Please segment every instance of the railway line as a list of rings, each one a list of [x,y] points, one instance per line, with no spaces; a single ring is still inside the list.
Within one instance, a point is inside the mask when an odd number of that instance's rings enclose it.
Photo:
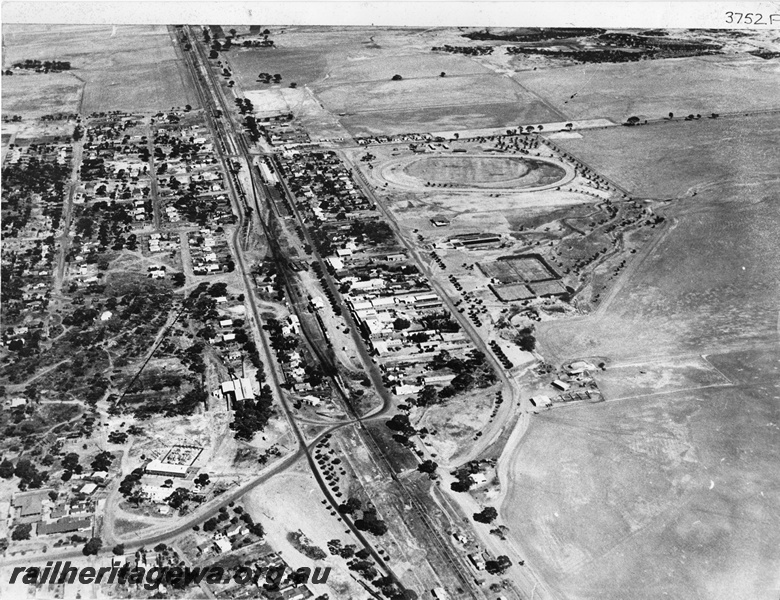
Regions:
[[[414,511],[422,527],[422,532],[451,574],[473,598],[484,598],[483,592],[467,574],[471,572],[470,566],[441,536],[440,526],[433,522],[429,515],[431,508],[423,505],[413,492],[407,489],[392,467],[392,463],[363,421],[369,419],[373,420],[384,417],[392,408],[392,398],[385,388],[379,371],[366,351],[363,340],[359,338],[358,329],[325,266],[324,260],[318,252],[288,189],[272,155],[272,167],[279,177],[295,218],[299,223],[316,261],[320,264],[328,286],[339,302],[342,314],[347,322],[365,369],[383,402],[379,410],[363,417],[357,414],[341,384],[334,374],[335,368],[333,357],[328,355],[321,344],[317,344],[310,330],[305,332],[308,344],[322,364],[326,365],[335,389],[341,398],[344,406],[355,420],[359,435],[374,456],[380,458],[386,472],[397,488],[406,505]],[[242,134],[238,133],[233,138],[238,148],[238,154],[242,156],[250,170],[253,197],[257,214],[267,236],[270,225],[262,221],[262,213],[258,198],[263,197],[268,203],[269,216],[278,217],[275,203],[260,176],[259,169],[254,165],[249,147]],[[277,239],[269,240],[273,256],[282,266],[288,296],[302,323],[301,302],[292,302],[297,292],[291,281],[289,260],[282,252]],[[208,69],[204,50],[201,45],[193,40],[192,32],[188,31],[193,48],[197,51],[204,65],[204,70],[211,81],[210,86],[219,105],[223,118],[231,113],[212,72]],[[389,573],[393,573],[364,537],[362,541]],[[316,464],[307,448],[305,452],[311,468],[321,482]],[[285,399],[285,410],[290,421],[295,422]],[[226,134],[220,119],[213,119],[220,123],[219,134]],[[297,436],[299,431],[294,424]],[[220,143],[224,149],[226,144]]]

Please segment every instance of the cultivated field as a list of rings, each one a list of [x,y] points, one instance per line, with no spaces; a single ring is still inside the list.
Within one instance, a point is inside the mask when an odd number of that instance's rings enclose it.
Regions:
[[[743,54],[739,57],[719,56],[612,64],[589,64],[521,72],[513,76],[519,83],[538,94],[571,119],[580,119],[604,117],[621,122],[631,116],[650,119],[662,118],[672,112],[677,115],[720,113],[762,110],[780,107],[780,67],[776,60],[768,61],[755,57],[747,57]]]
[[[85,112],[117,110],[136,111],[166,110],[174,106],[197,105],[196,95],[188,86],[183,62],[179,62],[166,26],[98,25],[78,26],[28,25],[7,25],[2,28],[6,46],[3,58],[3,68],[8,68],[15,62],[30,59],[71,61],[72,69],[61,74],[42,74],[32,73],[4,78],[3,94],[4,112],[12,106],[25,113],[65,112],[80,109]],[[64,104],[55,108],[50,106],[55,102],[41,103],[40,96],[53,98],[62,92],[62,85],[69,86],[64,95]],[[74,92],[70,89],[83,88],[83,98],[80,107],[72,97]]]

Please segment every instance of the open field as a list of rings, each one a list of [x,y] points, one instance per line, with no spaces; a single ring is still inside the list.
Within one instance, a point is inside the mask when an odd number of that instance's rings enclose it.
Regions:
[[[85,113],[114,110],[143,111],[166,110],[173,106],[197,105],[197,98],[186,82],[184,64],[179,62],[166,26],[128,26],[92,25],[87,26],[5,25],[3,31],[6,47],[3,58],[3,67],[8,69],[14,62],[30,59],[71,61],[72,69],[61,74],[40,74],[34,73],[4,78],[3,101],[10,106],[19,106],[18,110],[26,112],[62,112],[79,109],[79,105],[73,107],[72,90],[66,90],[65,99],[68,103],[55,109],[46,106],[36,107],[40,96],[53,98],[61,92],[62,86],[83,87],[83,98],[80,108]],[[16,83],[16,78],[34,80],[34,83]],[[34,94],[27,86],[35,86]]]
[[[780,264],[776,259],[780,206],[771,200],[780,188],[780,179],[772,165],[780,164],[780,150],[774,142],[780,125],[768,116],[648,127],[625,133],[627,128],[590,132],[582,139],[591,141],[587,151],[579,140],[566,141],[567,148],[629,189],[633,194],[652,197],[680,197],[664,211],[678,221],[658,244],[597,318],[545,323],[540,326],[543,344],[553,357],[608,356],[622,360],[639,356],[710,352],[722,347],[737,347],[777,340],[777,321],[780,293]],[[684,136],[684,143],[670,143],[668,136]],[[630,146],[620,138],[633,141]]]
[[[636,398],[647,395],[664,394],[676,391],[727,385],[733,383],[702,357],[694,356],[692,357],[677,357],[652,363],[637,363],[613,366],[609,366],[606,371],[596,373],[595,377],[602,392],[607,400]]]
[[[526,71],[514,75],[515,79],[530,90],[538,94],[571,119],[606,117],[621,123],[631,115],[649,119],[665,117],[670,111],[677,115],[720,113],[771,109],[780,107],[780,67],[777,62],[742,56],[718,56],[613,64],[590,64]]]
[[[341,118],[342,124],[352,133],[358,135],[386,135],[411,132],[461,131],[475,129],[490,129],[512,127],[522,124],[549,122],[551,115],[549,109],[541,103],[535,100],[528,103],[515,103],[511,102],[493,103],[491,98],[486,98],[487,102],[462,105],[411,108],[404,110],[388,110],[380,112],[349,114]]]
[[[564,598],[649,599],[668,597],[716,600],[734,598],[775,599],[780,585],[777,517],[780,505],[776,476],[780,412],[776,403],[780,382],[775,378],[745,389],[717,388],[550,411],[538,416],[518,450],[508,496],[523,500],[504,503],[501,514],[533,564]]]
[[[777,456],[780,349],[777,322],[780,305],[780,265],[776,259],[780,208],[773,200],[778,191],[777,121],[771,115],[587,132],[581,140],[562,140],[568,150],[639,197],[674,198],[661,211],[668,223],[644,256],[636,256],[636,270],[617,282],[616,294],[591,316],[539,323],[537,330],[543,356],[554,363],[577,357],[595,357],[615,365],[597,376],[608,400],[604,404],[554,410],[535,419],[524,441],[508,455],[513,474],[503,512],[517,541],[565,598],[775,598],[779,585]]]
[[[84,82],[80,80],[71,73],[51,73],[44,75],[31,73],[3,77],[2,88],[2,94],[3,112],[9,116],[14,114],[27,115],[39,115],[59,113],[76,113],[79,109]]]

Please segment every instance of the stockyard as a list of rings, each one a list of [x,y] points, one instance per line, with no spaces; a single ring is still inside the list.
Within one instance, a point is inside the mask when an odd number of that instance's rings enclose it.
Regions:
[[[195,26],[4,25],[3,126],[4,220],[2,369],[4,446],[0,451],[0,569],[67,556],[82,563],[267,565],[331,569],[327,582],[287,587],[276,596],[290,600],[338,598],[539,599],[774,598],[780,588],[777,481],[780,382],[778,213],[778,43],[767,31],[331,27],[225,24]],[[58,591],[62,597],[153,596],[142,588],[74,585]],[[203,585],[189,590],[200,597],[263,597],[259,588]],[[45,165],[46,199],[18,173],[39,159]],[[51,597],[31,586],[5,586],[28,597]],[[68,61],[45,69],[36,61]]]

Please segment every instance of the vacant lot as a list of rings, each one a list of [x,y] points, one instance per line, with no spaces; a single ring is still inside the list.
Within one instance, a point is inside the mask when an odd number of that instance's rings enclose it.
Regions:
[[[538,94],[571,119],[606,117],[621,123],[630,116],[652,119],[664,117],[671,111],[676,115],[719,113],[760,110],[780,107],[780,66],[775,60],[769,61],[742,55],[742,57],[711,57],[674,59],[616,64],[591,64],[524,72],[514,76],[522,85]]]
[[[122,26],[100,25],[78,26],[42,25],[7,25],[3,27],[4,49],[3,65],[5,69],[15,62],[29,59],[70,61],[72,69],[62,74],[34,74],[18,78],[33,82],[10,82],[18,77],[4,78],[10,85],[3,92],[4,110],[18,106],[26,112],[62,112],[80,109],[73,97],[76,90],[83,88],[82,112],[118,110],[137,111],[167,110],[174,106],[197,105],[196,95],[188,86],[184,64],[179,62],[166,26]],[[48,107],[54,102],[41,102],[41,98],[54,98],[63,92],[63,103],[56,109]]]

